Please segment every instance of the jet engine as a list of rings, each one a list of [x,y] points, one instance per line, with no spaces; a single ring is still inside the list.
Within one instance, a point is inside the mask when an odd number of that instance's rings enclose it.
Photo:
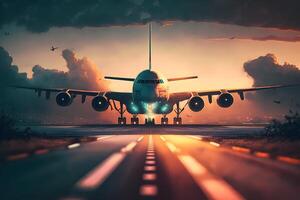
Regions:
[[[103,96],[98,96],[94,97],[92,101],[92,105],[93,109],[99,112],[101,112],[107,110],[109,106],[109,103],[107,99]]]
[[[229,93],[223,93],[220,95],[219,96],[217,100],[217,104],[221,107],[223,108],[227,108],[229,107],[233,104],[234,100],[232,95]]]
[[[194,112],[198,112],[202,110],[204,107],[204,102],[202,98],[198,96],[193,96],[195,97],[192,97],[189,101],[188,105],[190,109]]]
[[[64,107],[68,106],[72,103],[73,99],[71,95],[67,92],[61,92],[57,94],[56,98],[56,102],[59,106],[63,106]]]

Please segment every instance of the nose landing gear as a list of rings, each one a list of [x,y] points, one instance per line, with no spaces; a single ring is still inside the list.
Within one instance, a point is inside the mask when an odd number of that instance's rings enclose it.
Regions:
[[[148,125],[154,125],[155,123],[155,122],[154,118],[146,118],[145,120],[145,124]]]

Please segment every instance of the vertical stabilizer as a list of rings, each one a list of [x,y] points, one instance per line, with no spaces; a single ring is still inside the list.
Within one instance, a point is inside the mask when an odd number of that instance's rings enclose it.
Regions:
[[[149,48],[148,46],[149,50],[148,48],[149,54],[149,69],[151,72],[152,65],[151,61],[152,61],[151,55],[152,57],[151,53],[152,55],[152,25],[150,21],[149,26]]]

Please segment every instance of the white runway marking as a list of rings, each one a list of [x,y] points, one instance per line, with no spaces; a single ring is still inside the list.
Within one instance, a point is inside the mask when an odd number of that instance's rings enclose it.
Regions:
[[[190,135],[186,136],[197,140],[202,140],[202,137],[198,136]]]
[[[103,136],[101,137],[97,137],[97,141],[105,139],[112,137],[114,136]]]
[[[133,149],[137,144],[137,142],[132,142],[128,144],[128,145],[121,149],[121,152],[126,153],[127,153],[133,150]]]
[[[140,142],[144,137],[145,136],[140,136],[142,137],[138,138],[137,142]]]
[[[208,171],[203,165],[199,163],[196,159],[189,155],[181,153],[180,149],[178,148],[173,144],[169,142],[165,142],[167,146],[171,152],[175,153],[175,154],[186,169],[191,175],[197,184],[205,193],[208,198],[214,200],[222,200],[226,199],[235,200],[243,200],[244,198],[233,188],[226,182],[222,179],[215,176]],[[214,144],[211,145],[217,146],[219,145]]]
[[[100,186],[106,179],[117,167],[124,159],[128,153],[132,151],[135,146],[136,146],[137,142],[131,142],[120,150],[120,152],[115,153],[111,155],[105,160],[101,163],[95,168],[91,171],[77,183],[77,186],[82,189],[94,189]]]
[[[219,143],[213,142],[209,142],[210,144],[216,147],[219,147],[221,145]]]
[[[180,151],[176,146],[169,142],[166,142],[166,144],[170,151],[174,152],[172,153],[180,152]]]
[[[162,136],[159,137],[165,142],[167,140]]]
[[[80,146],[80,143],[76,143],[68,145],[68,149],[72,149],[76,148]]]
[[[79,181],[78,186],[83,189],[94,189],[96,188],[104,182],[104,181],[114,170],[121,162],[125,157],[125,154],[123,153],[114,153],[103,162],[99,165],[93,170],[89,173],[81,180]]]

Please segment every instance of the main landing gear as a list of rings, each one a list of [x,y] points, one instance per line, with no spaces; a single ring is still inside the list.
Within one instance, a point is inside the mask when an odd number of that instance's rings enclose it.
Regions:
[[[168,123],[168,119],[165,114],[161,119],[161,124],[163,125],[167,125]]]
[[[127,121],[126,123],[126,117],[124,117],[124,112],[125,114],[126,110],[124,107],[124,103],[120,102],[120,106],[118,108],[117,106],[115,102],[116,101],[113,101],[113,105],[115,110],[120,114],[120,117],[118,117],[118,124],[121,125],[126,125]],[[134,114],[132,118],[131,119],[131,124],[134,125],[138,125],[139,123],[139,117],[138,119],[137,114]]]
[[[187,104],[187,103],[182,107],[184,108],[180,108],[179,102],[176,103],[176,108],[174,110],[175,114],[176,112],[176,117],[173,118],[173,124],[176,125],[181,125],[182,123],[182,117],[181,119],[180,115],[184,110]],[[161,119],[161,124],[163,125],[167,125],[169,122],[167,117],[165,116],[167,115],[163,115],[163,117]]]
[[[182,118],[180,116],[181,112],[182,113],[184,109],[187,104],[182,108],[180,108],[179,103],[178,101],[176,104],[176,107],[174,111],[176,113],[176,117],[173,118],[173,124],[176,125],[181,125],[182,123]]]
[[[118,124],[121,125],[126,125],[126,118],[124,116],[125,111],[126,113],[126,109],[124,109],[124,105],[121,101],[120,103],[120,107],[118,108],[116,105],[115,101],[113,101],[113,104],[115,109],[120,115],[120,117],[118,117]]]
[[[134,125],[138,125],[139,123],[139,117],[138,119],[137,115],[133,115],[133,117],[131,119],[131,124]]]

